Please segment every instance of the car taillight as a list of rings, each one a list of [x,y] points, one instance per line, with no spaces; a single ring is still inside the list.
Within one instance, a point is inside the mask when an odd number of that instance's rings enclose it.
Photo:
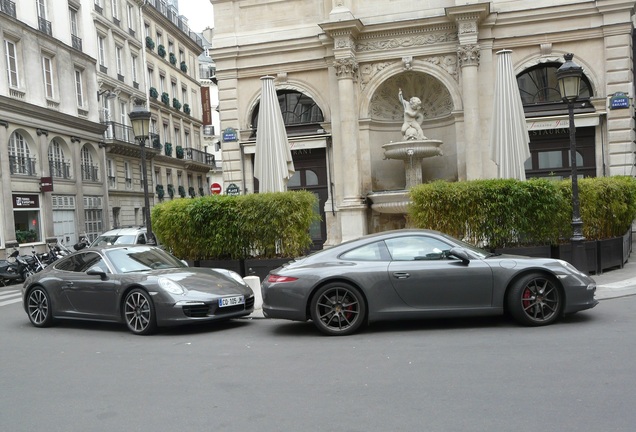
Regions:
[[[286,276],[282,276],[274,274],[270,274],[267,280],[270,283],[274,283],[289,282],[296,281],[298,278]]]

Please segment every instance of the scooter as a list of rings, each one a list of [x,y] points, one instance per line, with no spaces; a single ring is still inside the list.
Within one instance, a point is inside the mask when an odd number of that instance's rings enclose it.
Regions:
[[[19,255],[19,250],[15,249],[10,255],[8,260],[0,260],[0,282],[3,286],[7,286],[9,284],[16,283],[20,282],[24,280],[22,273],[20,270],[21,266],[17,259]]]

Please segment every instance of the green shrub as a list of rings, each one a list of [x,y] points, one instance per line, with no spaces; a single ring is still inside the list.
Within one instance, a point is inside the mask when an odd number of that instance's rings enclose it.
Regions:
[[[557,182],[538,179],[523,181],[505,179],[455,182],[437,181],[416,186],[410,190],[412,201],[408,217],[412,226],[438,230],[473,243],[493,248],[539,245],[554,245],[568,240],[571,236],[572,197],[570,179]],[[622,236],[636,216],[636,179],[629,177],[582,178],[579,182],[579,193],[584,235],[588,240]]]
[[[313,211],[316,198],[311,192],[302,191],[254,194],[236,196],[214,195],[184,200],[166,201],[155,206],[152,210],[152,219],[153,229],[164,245],[180,258],[192,260],[207,259],[242,259],[250,257],[268,258],[281,257],[294,257],[306,253],[311,243],[309,228],[311,224],[317,217]]]

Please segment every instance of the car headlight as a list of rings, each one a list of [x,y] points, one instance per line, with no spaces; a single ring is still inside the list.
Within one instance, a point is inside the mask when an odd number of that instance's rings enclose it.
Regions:
[[[562,266],[571,272],[575,274],[586,276],[588,276],[587,274],[578,270],[575,266],[568,262],[563,260],[557,260]]]
[[[172,280],[164,277],[159,277],[158,282],[160,287],[166,291],[171,294],[178,295],[182,295],[187,293],[187,290],[179,284]]]

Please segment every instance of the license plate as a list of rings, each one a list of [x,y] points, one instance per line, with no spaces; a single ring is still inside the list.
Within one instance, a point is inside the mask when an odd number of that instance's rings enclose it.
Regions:
[[[245,303],[244,296],[240,295],[242,296],[237,296],[220,298],[219,301],[219,307],[226,307],[240,305]]]

